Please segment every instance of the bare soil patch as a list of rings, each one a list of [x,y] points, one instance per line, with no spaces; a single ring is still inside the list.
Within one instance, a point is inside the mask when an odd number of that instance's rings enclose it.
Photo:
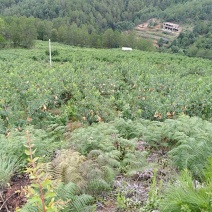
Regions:
[[[19,175],[17,174],[12,177],[10,184],[6,189],[0,191],[0,211],[3,212],[14,212],[17,207],[22,207],[26,202],[26,198],[24,194],[23,189],[24,187],[30,184],[30,181],[28,176],[24,175]]]

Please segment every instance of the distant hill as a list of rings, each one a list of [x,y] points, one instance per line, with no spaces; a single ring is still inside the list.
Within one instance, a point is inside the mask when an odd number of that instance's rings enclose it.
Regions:
[[[164,30],[162,21],[158,19],[153,18],[144,23],[137,26],[134,29],[138,36],[145,38],[148,38],[153,41],[154,45],[160,50],[158,51],[177,53],[184,54],[190,56],[194,56],[212,59],[212,21],[200,21],[188,24],[189,23],[180,23],[178,31]],[[173,23],[167,22],[173,24]]]
[[[10,16],[16,15],[30,17],[32,16],[37,18],[51,20],[55,18],[68,17],[69,23],[75,23],[79,26],[83,24],[91,25],[100,31],[108,28],[117,29],[129,29],[153,17],[161,19],[165,21],[172,21],[184,23],[192,23],[201,20],[212,20],[212,4],[211,0],[153,0],[87,0],[13,0],[0,0],[0,14]]]
[[[55,41],[57,41],[72,45],[77,45],[95,47],[106,47],[113,48],[122,45],[129,45],[138,48],[138,43],[145,43],[142,39],[134,45],[135,35],[132,33],[127,42],[122,42],[120,36],[121,32],[133,30],[138,26],[153,18],[157,19],[162,23],[165,21],[177,23],[183,26],[189,25],[191,29],[187,30],[183,29],[179,39],[175,36],[167,40],[167,35],[153,35],[157,37],[154,45],[159,47],[161,51],[167,51],[177,53],[186,54],[190,56],[198,56],[208,58],[212,47],[211,41],[212,27],[212,0],[117,0],[35,0],[0,0],[0,15],[5,24],[0,24],[0,47],[6,45],[4,41],[10,39],[9,43],[18,47],[20,42],[15,41],[21,40],[23,36],[18,32],[21,31],[34,39],[46,40],[50,38]],[[150,34],[147,33],[142,37],[146,39],[153,38]],[[138,49],[152,49],[152,47],[145,48],[143,44]],[[30,46],[33,44],[29,42],[21,46]],[[27,16],[28,20],[25,20]]]

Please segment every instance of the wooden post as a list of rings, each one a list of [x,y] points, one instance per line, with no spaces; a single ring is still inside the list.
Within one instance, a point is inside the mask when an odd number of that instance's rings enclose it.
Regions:
[[[51,42],[49,38],[49,53],[50,63],[50,67],[52,67],[52,63],[51,52]]]

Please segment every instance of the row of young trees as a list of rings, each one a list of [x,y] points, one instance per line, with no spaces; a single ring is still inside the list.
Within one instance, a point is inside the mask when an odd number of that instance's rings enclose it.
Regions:
[[[10,46],[15,47],[20,47],[29,48],[33,46],[35,39],[44,40],[50,39],[53,41],[61,42],[67,44],[77,46],[91,47],[100,48],[117,48],[123,46],[129,46],[133,48],[150,51],[155,49],[152,42],[149,40],[137,37],[137,35],[133,32],[127,32],[123,33],[119,31],[111,29],[112,28],[108,29],[103,32],[98,32],[94,27],[85,25],[85,24],[80,27],[77,26],[77,24],[69,24],[66,18],[59,18],[52,20],[54,21],[42,20],[35,18],[22,16],[20,17],[5,17],[0,19],[0,46],[1,48]]]
[[[48,40],[49,38],[53,41],[61,42],[69,45],[100,48],[117,48],[123,46],[128,46],[142,50],[150,51],[155,50],[155,48],[150,40],[139,38],[133,31],[123,32],[117,31],[119,30],[108,29],[103,32],[100,32],[90,25],[85,24],[79,27],[76,23],[70,25],[68,18],[56,18],[52,20],[42,20],[37,18],[21,16],[22,17],[2,17],[0,20],[0,47],[20,47],[29,48],[33,46],[35,39],[44,40]],[[212,21],[202,21],[197,23],[192,32],[184,32],[179,35],[179,37],[170,44],[168,51],[185,54],[191,56],[197,56],[211,59],[211,53],[212,45],[211,41],[212,29]],[[163,51],[163,45],[167,43],[164,40],[160,39],[158,44]]]

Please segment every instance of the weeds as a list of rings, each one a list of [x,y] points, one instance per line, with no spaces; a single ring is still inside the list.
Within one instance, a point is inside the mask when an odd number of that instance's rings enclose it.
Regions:
[[[16,166],[16,160],[13,158],[9,156],[2,152],[0,152],[0,189],[4,188],[5,187],[9,184],[10,179],[14,173],[17,167]]]

